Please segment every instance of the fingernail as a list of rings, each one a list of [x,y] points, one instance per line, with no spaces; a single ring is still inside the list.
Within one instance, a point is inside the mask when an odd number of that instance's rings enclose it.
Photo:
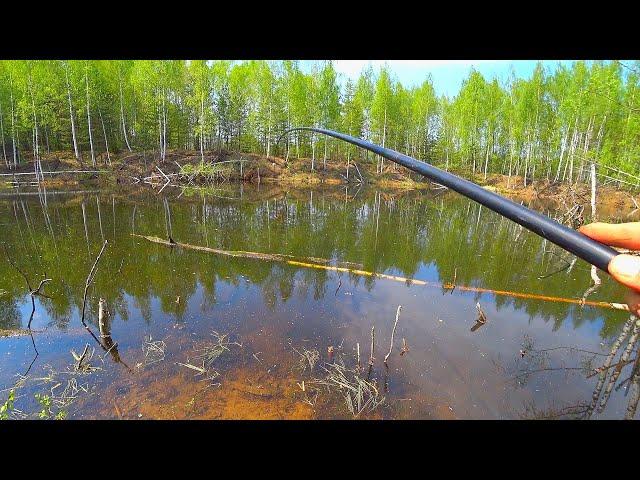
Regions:
[[[610,262],[609,267],[610,273],[631,280],[640,278],[640,258],[629,255],[622,254],[617,256]]]

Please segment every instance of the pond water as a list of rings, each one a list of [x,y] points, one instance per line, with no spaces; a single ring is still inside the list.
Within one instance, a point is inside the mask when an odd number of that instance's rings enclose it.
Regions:
[[[630,315],[613,309],[485,292],[481,289],[579,299],[591,284],[589,266],[517,225],[452,192],[383,192],[353,187],[286,190],[273,186],[231,186],[211,191],[99,191],[4,194],[0,196],[0,272],[0,330],[19,334],[0,337],[0,406],[14,390],[10,418],[64,417],[69,418],[189,419],[194,418],[318,418],[470,419],[563,417],[624,418],[630,396],[623,382],[634,365],[625,365],[602,411],[588,409],[599,378],[593,371],[602,364]],[[232,256],[155,243],[131,234],[152,236],[211,249],[289,255],[271,258]],[[605,277],[589,301],[623,302],[624,290]],[[82,313],[85,282],[105,239],[107,243],[88,291],[84,327]],[[33,301],[19,268],[35,289],[43,278],[51,279]],[[478,302],[487,319],[485,324],[476,324]],[[385,364],[399,305],[393,348]],[[374,330],[374,359],[369,366],[372,326]],[[99,320],[100,298],[103,302],[103,320]]]

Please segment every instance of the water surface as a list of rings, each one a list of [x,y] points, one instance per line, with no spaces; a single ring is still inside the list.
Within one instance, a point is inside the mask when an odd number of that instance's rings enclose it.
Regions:
[[[627,320],[627,313],[609,309],[462,290],[464,286],[579,299],[590,285],[589,266],[515,224],[450,191],[393,193],[354,188],[285,190],[266,186],[232,186],[209,192],[86,191],[0,196],[0,238],[14,264],[23,271],[34,289],[45,276],[52,280],[42,289],[49,298],[35,296],[32,333],[0,338],[0,405],[13,388],[16,397],[13,418],[61,415],[72,418],[345,418],[369,418],[512,418],[584,416],[599,378],[591,372],[602,363]],[[33,306],[25,281],[0,250],[0,330],[27,329]],[[290,255],[311,266],[241,257],[236,258],[152,243],[131,234],[148,235],[217,249]],[[592,411],[591,418],[623,418],[630,398],[624,386],[614,389],[602,412]],[[349,405],[349,388],[325,384],[336,368],[361,391],[363,405]],[[625,293],[605,277],[602,286],[588,300],[621,302]],[[104,240],[108,242],[88,292],[85,327],[80,323],[85,281]],[[384,366],[398,305],[402,305],[391,355]],[[79,356],[88,344],[86,367],[77,372],[72,350]],[[102,335],[97,316],[101,297],[108,313]],[[393,275],[407,280],[380,278],[339,268]],[[374,366],[368,369],[372,326],[375,330]],[[478,302],[489,320],[476,326]],[[44,408],[34,395],[47,395],[52,405]],[[625,365],[619,380],[628,378],[632,365]],[[377,395],[369,398],[357,379]]]

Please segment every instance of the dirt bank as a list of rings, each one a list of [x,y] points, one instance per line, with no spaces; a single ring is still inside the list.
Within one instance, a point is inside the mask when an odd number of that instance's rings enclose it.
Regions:
[[[406,191],[433,188],[434,184],[407,169],[388,162],[381,174],[376,173],[376,164],[360,160],[348,162],[328,160],[324,166],[322,158],[316,158],[313,171],[311,158],[298,158],[266,157],[261,155],[226,151],[209,152],[202,157],[198,151],[173,150],[167,152],[164,162],[159,160],[156,152],[124,152],[110,155],[110,160],[103,154],[98,155],[96,165],[78,162],[71,152],[53,152],[43,156],[42,163],[46,187],[52,188],[62,187],[134,185],[158,191],[166,181],[167,176],[180,185],[198,186],[236,182],[276,184],[283,188],[352,185],[370,185],[382,190]],[[590,186],[585,184],[571,185],[541,181],[525,186],[523,177],[494,174],[486,177],[465,172],[455,172],[491,190],[519,201],[538,203],[547,208],[571,209],[576,204],[588,209],[590,200]],[[640,206],[640,194],[607,185],[599,185],[597,198],[598,210],[604,215],[619,212],[632,212]],[[8,170],[4,165],[0,169],[0,184],[6,191],[15,188],[17,182],[21,186],[32,186],[34,180],[32,160],[28,159],[15,170]],[[78,170],[92,173],[77,173]]]

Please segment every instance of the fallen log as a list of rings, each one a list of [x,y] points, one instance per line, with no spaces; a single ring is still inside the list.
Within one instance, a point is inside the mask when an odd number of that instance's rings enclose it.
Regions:
[[[82,173],[91,174],[105,174],[110,172],[106,170],[67,170],[63,171],[55,171],[37,172],[39,174],[47,175],[64,174],[66,173],[71,174],[84,174]],[[37,175],[36,172],[16,172],[14,173],[0,173],[0,177],[7,177],[30,175]]]
[[[130,234],[135,237],[139,237],[151,242],[173,247],[179,247],[234,257],[252,258],[262,260],[283,262],[295,266],[347,273],[402,282],[408,284],[419,285],[464,291],[483,293],[526,299],[566,303],[578,305],[612,309],[624,311],[629,311],[628,305],[619,303],[599,301],[585,301],[577,299],[558,297],[521,292],[517,292],[459,285],[454,285],[448,282],[442,283],[426,281],[381,273],[371,272],[353,268],[328,265],[329,260],[311,257],[307,257],[305,262],[293,259],[292,255],[263,253],[240,251],[229,251],[176,242],[172,243],[159,237]],[[344,264],[357,265],[349,262],[341,262]]]
[[[244,251],[233,251],[218,249],[178,242],[173,242],[158,237],[135,234],[129,234],[132,236],[142,238],[148,241],[168,246],[175,246],[183,248],[233,257],[251,258],[270,261],[289,262],[293,259],[302,260],[324,265],[331,263],[331,260],[314,257],[296,257],[292,255],[272,253],[264,253]],[[339,264],[357,266],[361,265],[348,262],[341,262]]]

